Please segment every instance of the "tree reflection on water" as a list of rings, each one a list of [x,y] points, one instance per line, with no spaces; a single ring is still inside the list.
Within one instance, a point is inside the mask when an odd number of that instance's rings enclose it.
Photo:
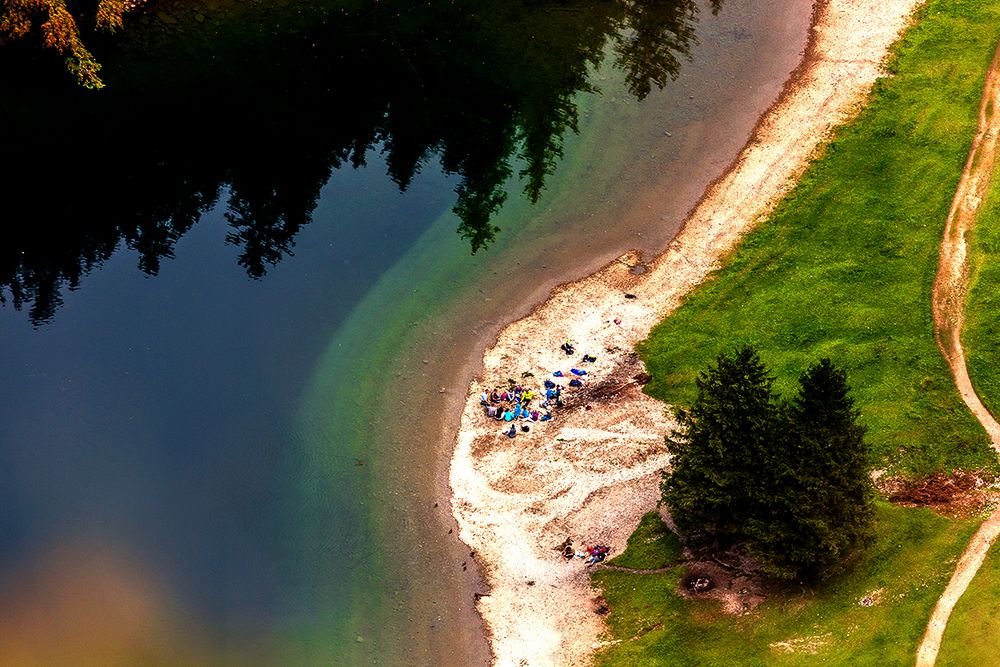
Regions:
[[[576,94],[594,89],[587,76],[610,50],[633,95],[640,99],[675,77],[694,40],[698,9],[694,0],[499,0],[372,3],[346,0],[311,0],[290,5],[160,0],[132,17],[117,36],[88,35],[108,87],[101,91],[84,91],[69,81],[52,55],[21,42],[0,47],[0,78],[8,82],[0,106],[6,164],[15,166],[0,183],[5,237],[0,247],[0,301],[27,310],[35,326],[50,320],[61,304],[61,288],[76,288],[86,273],[109,258],[123,242],[138,253],[140,270],[153,275],[181,237],[226,193],[227,240],[240,248],[239,264],[256,279],[291,252],[297,232],[310,221],[321,190],[335,168],[363,165],[368,150],[381,150],[390,176],[402,191],[432,161],[458,179],[454,212],[473,253],[489,245],[499,230],[491,221],[506,199],[508,182],[516,176],[527,200],[536,201],[561,157],[564,138],[577,129]]]

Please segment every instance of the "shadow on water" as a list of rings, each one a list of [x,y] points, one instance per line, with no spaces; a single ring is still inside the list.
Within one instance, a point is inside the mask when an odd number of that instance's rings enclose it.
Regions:
[[[103,66],[107,88],[98,92],[76,88],[53,53],[38,52],[27,38],[0,49],[0,77],[5,83],[0,122],[7,129],[3,156],[12,169],[0,183],[4,211],[0,249],[0,300],[27,311],[35,326],[50,320],[61,305],[63,287],[73,288],[124,244],[138,254],[139,270],[153,276],[181,238],[224,196],[229,242],[240,249],[238,262],[254,279],[294,251],[296,235],[311,220],[321,189],[335,168],[363,165],[370,149],[383,151],[389,177],[404,191],[417,173],[431,165],[457,177],[454,206],[460,233],[474,253],[492,243],[500,229],[491,221],[506,200],[513,180],[528,201],[536,202],[561,158],[566,136],[578,129],[577,93],[596,90],[587,77],[607,56],[624,72],[630,93],[640,99],[675,77],[694,40],[698,8],[693,0],[390,2],[311,0],[292,4],[159,0],[126,19],[126,29],[114,37],[85,35]]]

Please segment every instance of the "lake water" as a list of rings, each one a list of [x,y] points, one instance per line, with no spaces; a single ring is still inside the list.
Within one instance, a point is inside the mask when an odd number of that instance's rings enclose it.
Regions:
[[[681,3],[638,17],[611,3],[552,4],[482,3],[477,10],[319,2],[254,10],[227,3],[157,4],[123,44],[103,45],[108,87],[99,100],[55,83],[40,92],[31,80],[0,102],[6,121],[29,128],[11,150],[23,172],[5,185],[7,237],[0,252],[6,306],[0,316],[0,635],[15,664],[479,664],[488,659],[472,595],[483,590],[474,556],[457,540],[448,502],[447,466],[462,399],[485,346],[503,323],[524,314],[556,284],[586,274],[633,247],[651,256],[669,241],[705,188],[731,162],[804,50],[810,2],[726,0],[717,14]],[[63,130],[41,111],[52,98],[87,122]],[[650,43],[662,47],[650,61],[627,57]],[[71,167],[37,149],[39,135],[52,153],[71,153]],[[30,65],[44,70],[53,63],[29,54]]]

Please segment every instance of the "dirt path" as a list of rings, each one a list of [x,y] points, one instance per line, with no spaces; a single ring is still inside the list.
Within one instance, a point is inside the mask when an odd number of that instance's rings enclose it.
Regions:
[[[941,247],[939,267],[932,294],[932,303],[936,339],[951,368],[958,389],[965,403],[988,433],[993,448],[1000,454],[1000,424],[984,405],[974,390],[968,372],[961,337],[964,321],[964,307],[968,291],[967,236],[974,224],[979,207],[988,191],[996,163],[1000,125],[996,110],[1000,102],[1000,48],[998,48],[988,73],[979,116],[979,127],[949,213]],[[929,667],[934,665],[950,614],[983,562],[990,547],[1000,533],[1000,507],[982,525],[968,545],[934,610],[917,654],[916,667]]]

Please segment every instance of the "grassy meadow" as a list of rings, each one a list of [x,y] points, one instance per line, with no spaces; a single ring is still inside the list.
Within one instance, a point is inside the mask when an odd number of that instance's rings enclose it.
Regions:
[[[1000,1],[932,1],[920,11],[920,19],[895,48],[889,76],[879,81],[865,110],[854,122],[840,129],[794,189],[765,223],[747,237],[722,268],[688,297],[683,305],[652,332],[639,349],[653,378],[646,391],[671,404],[687,404],[694,398],[694,378],[718,353],[741,343],[755,344],[776,375],[778,389],[788,394],[799,372],[824,355],[846,369],[879,465],[902,474],[919,475],[946,468],[997,468],[983,431],[962,403],[933,337],[930,297],[945,220],[975,131],[985,73],[995,48]]]
[[[869,103],[855,121],[840,129],[774,213],[741,243],[732,256],[639,346],[653,380],[646,391],[670,404],[689,405],[695,395],[694,379],[719,353],[746,342],[755,345],[776,376],[776,389],[789,397],[802,370],[824,355],[846,369],[878,466],[909,477],[961,468],[999,471],[984,432],[963,405],[934,339],[930,298],[945,221],[975,130],[985,74],[997,43],[1000,0],[930,0],[894,51],[887,77],[877,83]],[[846,574],[814,589],[773,594],[755,610],[741,616],[726,615],[717,601],[684,599],[677,593],[684,566],[678,565],[661,574],[596,572],[592,579],[608,599],[610,636],[596,658],[599,665],[910,665],[934,605],[979,520],[952,520],[926,511],[878,504],[876,541]],[[970,242],[971,287],[964,338],[972,379],[988,407],[1000,410],[1000,261],[1000,188],[994,186]],[[1000,581],[1000,555],[994,550],[952,617],[941,648],[939,665],[993,664],[995,657]],[[676,563],[676,542],[650,513],[614,563],[648,570]],[[877,601],[869,607],[858,603],[866,596]]]
[[[602,588],[610,610],[608,621],[614,643],[599,651],[596,662],[601,667],[633,666],[772,666],[815,665],[874,666],[911,664],[931,611],[978,521],[946,519],[927,510],[904,509],[881,503],[877,511],[879,541],[864,554],[854,571],[815,590],[804,590],[783,596],[772,596],[753,611],[738,617],[724,613],[716,600],[687,600],[676,593],[684,569],[681,565],[661,574],[635,574],[611,571],[596,572],[591,579]],[[657,562],[671,558],[669,542],[665,542]],[[866,596],[876,601],[869,607],[858,603]],[[620,558],[632,559],[633,544]]]

